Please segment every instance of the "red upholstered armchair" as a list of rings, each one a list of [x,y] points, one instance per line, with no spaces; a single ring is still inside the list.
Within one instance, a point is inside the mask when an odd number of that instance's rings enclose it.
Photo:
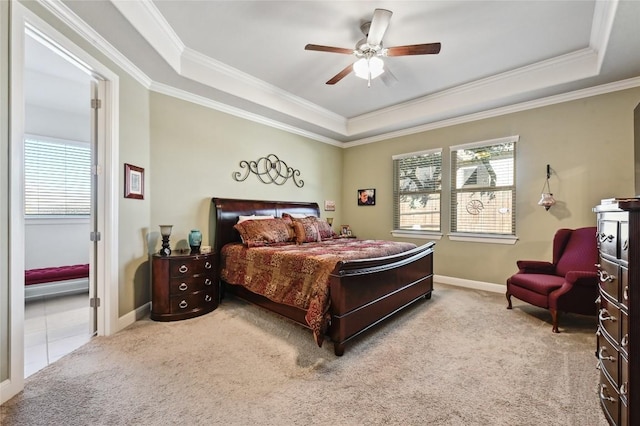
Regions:
[[[536,306],[550,310],[552,318],[552,331],[558,334],[558,311],[589,315],[595,315],[597,310],[595,305],[598,289],[598,277],[596,264],[598,260],[598,253],[596,235],[596,226],[577,229],[561,229],[556,232],[553,242],[553,262],[521,260],[517,262],[519,271],[507,280],[507,286],[506,297],[508,301],[508,309],[512,309],[511,296]]]

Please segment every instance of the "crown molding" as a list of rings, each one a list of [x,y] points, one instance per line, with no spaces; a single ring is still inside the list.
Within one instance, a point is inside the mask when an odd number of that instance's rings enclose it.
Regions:
[[[608,1],[596,1],[595,6],[590,39],[590,47],[598,52],[597,70],[600,71],[606,52],[610,35],[613,27],[614,20],[618,6],[619,0],[612,0]]]
[[[112,0],[111,2],[114,6],[134,27],[151,45],[170,66],[180,75],[181,69],[181,56],[185,48],[184,44],[171,27],[164,17],[150,0],[124,1],[118,1]]]

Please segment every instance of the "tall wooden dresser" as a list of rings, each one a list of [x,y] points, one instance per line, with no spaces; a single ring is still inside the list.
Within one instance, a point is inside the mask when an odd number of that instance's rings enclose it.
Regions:
[[[597,236],[599,247],[599,271],[600,279],[598,303],[598,323],[596,355],[598,359],[597,366],[600,371],[599,396],[603,412],[611,425],[640,425],[640,258],[640,198],[603,200],[594,210],[597,214],[598,226]]]

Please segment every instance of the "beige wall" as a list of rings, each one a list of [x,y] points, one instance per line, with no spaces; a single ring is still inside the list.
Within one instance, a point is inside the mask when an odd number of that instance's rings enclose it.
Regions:
[[[640,89],[632,89],[454,126],[347,149],[344,153],[344,218],[358,236],[373,238],[389,238],[392,227],[392,155],[440,147],[443,151],[442,229],[445,236],[436,243],[434,268],[437,275],[491,283],[504,284],[507,277],[516,272],[515,261],[522,258],[551,260],[551,240],[557,228],[595,226],[595,216],[591,210],[603,198],[634,195],[633,132],[633,109],[640,101]],[[516,217],[518,242],[514,245],[505,245],[451,241],[446,236],[450,229],[448,221],[450,198],[447,193],[450,177],[450,146],[512,135],[521,135],[517,147],[516,179],[517,193]],[[551,177],[551,189],[559,203],[547,212],[537,205],[546,174],[546,164],[550,164],[555,173]],[[357,207],[355,197],[358,188],[376,188],[376,207]],[[423,240],[409,240],[420,245]]]
[[[158,224],[174,224],[171,240],[172,247],[187,245],[186,239],[190,230],[196,228],[203,232],[203,241],[212,243],[213,237],[210,227],[212,208],[211,197],[298,201],[316,201],[321,207],[321,215],[333,217],[339,222],[342,209],[340,202],[342,187],[342,149],[239,118],[198,105],[156,93],[151,93],[151,167],[153,171],[151,179],[152,202],[150,227],[152,251],[156,251],[160,248]],[[232,178],[232,174],[237,171],[245,172],[238,164],[242,161],[254,161],[273,153],[291,168],[300,170],[300,177],[305,183],[300,189],[290,180],[282,185],[260,183],[255,175],[249,175],[245,181],[239,182]],[[334,200],[337,204],[335,212],[325,212],[322,207],[325,200]]]

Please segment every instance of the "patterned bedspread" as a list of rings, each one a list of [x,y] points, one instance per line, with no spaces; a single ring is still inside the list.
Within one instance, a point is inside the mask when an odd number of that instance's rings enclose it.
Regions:
[[[296,307],[306,311],[305,318],[312,331],[317,344],[321,347],[329,318],[329,276],[339,260],[351,260],[389,256],[413,249],[416,245],[409,243],[375,240],[333,239],[315,243],[289,244],[248,248],[241,243],[229,244],[223,247],[221,254],[221,279],[229,284],[241,285],[253,292],[264,296],[275,302]]]

